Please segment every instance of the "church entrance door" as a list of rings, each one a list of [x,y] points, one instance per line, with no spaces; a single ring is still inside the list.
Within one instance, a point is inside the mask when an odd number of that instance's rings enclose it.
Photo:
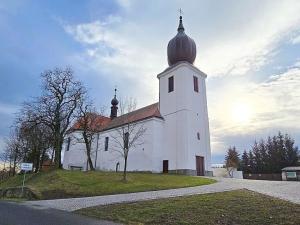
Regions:
[[[168,160],[163,160],[163,173],[168,173]]]
[[[196,156],[196,170],[197,176],[204,176],[204,157],[200,156]]]

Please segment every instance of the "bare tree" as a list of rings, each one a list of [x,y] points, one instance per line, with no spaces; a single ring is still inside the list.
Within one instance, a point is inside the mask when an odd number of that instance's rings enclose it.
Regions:
[[[52,146],[52,135],[51,131],[49,127],[41,123],[32,122],[28,122],[25,120],[20,124],[20,132],[19,130],[21,140],[23,141],[23,145],[26,151],[23,157],[25,161],[33,163],[34,172],[39,172],[42,167],[44,160],[49,159],[48,153]],[[25,119],[27,118],[25,117],[22,118]]]
[[[237,151],[235,146],[231,147],[228,148],[225,158],[225,165],[228,172],[228,175],[231,177],[233,177],[233,171],[239,167],[240,160],[239,159],[239,153]]]
[[[7,166],[7,163],[11,162],[10,161],[10,152],[6,150],[8,149],[6,147],[5,149],[2,153],[1,151],[0,158],[0,160],[3,164],[3,170],[6,170]]]
[[[125,101],[120,101],[120,118],[117,119],[122,120],[122,126],[115,128],[115,132],[112,133],[111,137],[114,143],[114,150],[118,152],[123,157],[124,161],[123,176],[123,180],[126,181],[127,179],[127,167],[129,152],[144,143],[143,137],[146,132],[146,129],[143,124],[133,120],[130,113],[134,111],[136,107],[136,101],[132,99]]]
[[[9,162],[9,175],[10,175],[14,176],[16,173],[17,165],[23,160],[24,156],[25,149],[22,141],[20,137],[19,130],[17,129],[12,129],[10,136],[6,140],[6,144],[5,153],[6,157]]]
[[[88,163],[90,170],[95,170],[91,157],[92,151],[92,145],[94,142],[103,124],[103,118],[105,118],[100,115],[103,115],[103,108],[100,113],[98,113],[92,102],[86,99],[82,99],[84,100],[79,104],[79,108],[78,119],[77,121],[78,127],[81,133],[81,137],[77,137],[75,136],[77,143],[84,143],[86,148],[85,149],[86,154]]]
[[[51,129],[53,140],[53,146],[55,157],[55,164],[57,168],[62,168],[61,159],[61,153],[65,135],[75,117],[75,112],[82,97],[85,93],[85,90],[81,82],[74,80],[73,71],[69,68],[64,69],[55,68],[57,69],[45,71],[43,74],[42,72],[43,90],[42,96],[38,98],[35,102],[25,103],[26,113],[32,117],[32,121],[36,121],[37,123],[41,123],[47,126]]]
[[[10,174],[8,170],[7,169],[7,163],[11,162],[10,161],[10,155],[7,151],[3,151],[2,153],[1,151],[0,158],[0,162],[4,163],[3,164],[2,170],[0,170],[0,182],[8,178]]]

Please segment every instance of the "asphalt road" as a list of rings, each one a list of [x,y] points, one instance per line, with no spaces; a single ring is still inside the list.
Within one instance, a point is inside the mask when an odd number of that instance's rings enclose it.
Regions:
[[[100,220],[96,220],[92,219],[72,213],[60,210],[38,207],[28,206],[21,203],[8,202],[4,201],[0,201],[0,225],[116,225],[116,223]]]

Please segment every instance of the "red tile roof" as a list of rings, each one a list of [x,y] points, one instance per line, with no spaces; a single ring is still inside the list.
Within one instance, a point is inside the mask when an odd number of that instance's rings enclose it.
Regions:
[[[158,107],[158,103],[153,103],[155,104],[150,105],[120,116],[113,119],[104,116],[98,115],[93,124],[91,124],[93,130],[103,131],[118,127],[128,123],[136,122],[144,120],[150,118],[154,117],[163,119],[163,118],[160,113]],[[77,130],[81,130],[81,128],[80,121],[78,121],[71,127],[70,132]]]
[[[112,120],[108,117],[107,117],[99,115],[91,114],[91,118],[92,118],[89,123],[91,123],[87,126],[89,126],[91,130],[99,131],[103,129],[103,126],[105,126]],[[81,130],[84,123],[83,123],[81,119],[80,119],[75,122],[75,123],[69,131],[71,132],[77,130]]]

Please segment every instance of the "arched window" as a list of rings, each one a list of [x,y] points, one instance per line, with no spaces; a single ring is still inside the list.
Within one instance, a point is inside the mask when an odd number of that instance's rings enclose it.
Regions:
[[[194,76],[193,76],[194,87],[194,91],[197,92],[199,92],[198,81],[198,77]]]
[[[105,137],[105,151],[108,151],[108,147],[109,137]]]
[[[174,90],[174,77],[172,76],[168,78],[168,92],[173,92]]]

